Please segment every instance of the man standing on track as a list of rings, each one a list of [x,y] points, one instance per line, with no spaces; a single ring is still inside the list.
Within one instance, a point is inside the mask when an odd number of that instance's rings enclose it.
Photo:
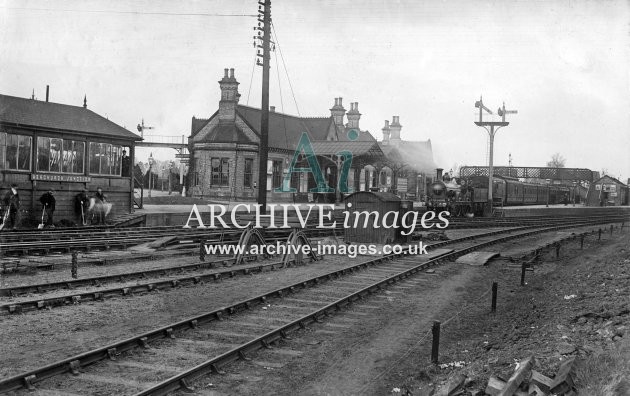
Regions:
[[[54,190],[49,188],[49,191],[40,197],[40,203],[42,204],[47,216],[46,225],[51,228],[55,228],[53,221],[53,216],[54,214],[56,201],[54,197]]]
[[[77,194],[75,198],[75,209],[78,220],[77,223],[80,225],[86,225],[88,217],[88,211],[90,204],[90,199],[88,195],[88,190],[84,188],[81,193]]]
[[[19,222],[19,216],[20,200],[19,195],[17,189],[17,184],[12,184],[9,192],[5,196],[3,202],[5,209],[4,223],[2,229],[11,229],[15,230]]]

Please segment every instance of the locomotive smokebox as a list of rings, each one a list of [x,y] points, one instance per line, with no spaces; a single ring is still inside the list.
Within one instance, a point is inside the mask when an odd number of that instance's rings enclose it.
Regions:
[[[436,171],[436,180],[442,180],[442,176],[443,168],[437,168]]]

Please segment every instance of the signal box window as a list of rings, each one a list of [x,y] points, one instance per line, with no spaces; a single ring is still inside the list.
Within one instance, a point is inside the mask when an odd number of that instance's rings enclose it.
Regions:
[[[13,170],[20,170],[29,171],[31,167],[31,145],[32,139],[30,136],[0,133],[0,169]]]

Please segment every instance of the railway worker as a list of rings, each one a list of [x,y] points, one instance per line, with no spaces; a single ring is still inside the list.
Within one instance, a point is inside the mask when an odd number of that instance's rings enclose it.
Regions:
[[[122,150],[121,169],[121,175],[124,177],[128,177],[130,176],[131,164],[130,158],[131,157],[127,156],[126,150]]]
[[[0,229],[11,229],[15,230],[19,222],[19,218],[20,200],[19,195],[17,189],[17,184],[12,184],[10,189],[5,196],[3,200],[4,208],[5,212],[3,217],[3,221],[4,220]]]
[[[41,196],[39,200],[43,207],[43,209],[46,213],[47,219],[45,225],[51,228],[55,228],[53,223],[53,219],[55,208],[56,201],[54,195],[54,189],[50,189]]]
[[[87,225],[88,210],[90,206],[90,199],[88,194],[88,190],[84,188],[81,193],[77,194],[75,198],[75,210],[78,220],[78,224]]]

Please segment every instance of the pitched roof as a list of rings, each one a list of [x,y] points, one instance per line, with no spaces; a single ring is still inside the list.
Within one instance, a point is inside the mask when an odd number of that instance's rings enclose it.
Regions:
[[[0,121],[8,123],[32,127],[47,128],[79,132],[87,134],[102,135],[139,141],[141,137],[111,121],[84,107],[61,104],[5,95],[0,95]]]
[[[332,121],[331,117],[322,117],[304,118],[276,112],[269,112],[269,135],[268,146],[272,147],[292,150],[296,147],[303,132],[307,132],[311,140],[325,140],[328,128]],[[261,110],[256,108],[242,105],[237,105],[237,112],[256,133],[260,134],[261,114]]]
[[[207,136],[206,140],[218,143],[253,143],[241,129],[237,125],[233,124],[226,124],[228,125],[219,124],[214,127]]]
[[[350,151],[355,156],[365,155],[372,156],[384,156],[383,152],[377,143],[378,142],[362,141],[316,141],[311,144],[316,155],[333,155],[341,151]]]
[[[603,180],[604,179],[609,179],[619,184],[624,187],[626,186],[626,184],[611,176],[605,175],[593,182],[594,185]]]

